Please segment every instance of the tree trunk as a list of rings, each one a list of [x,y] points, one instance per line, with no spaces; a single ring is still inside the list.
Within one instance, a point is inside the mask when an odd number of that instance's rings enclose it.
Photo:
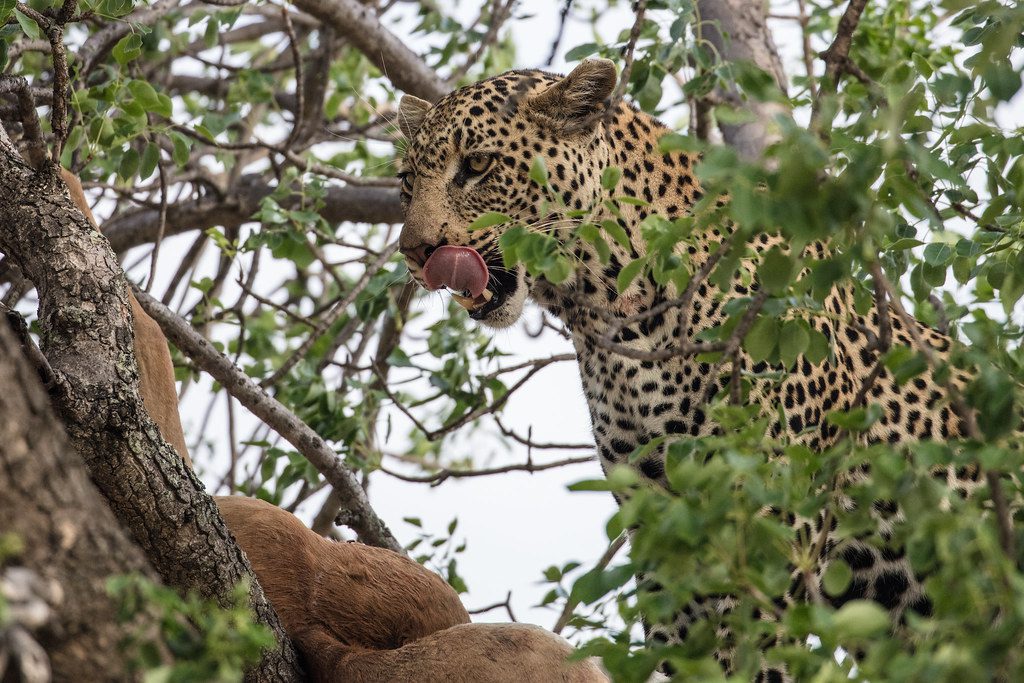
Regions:
[[[139,548],[130,541],[91,484],[79,459],[72,451],[36,375],[4,321],[0,320],[0,463],[0,531],[17,535],[25,549],[6,563],[27,568],[45,580],[56,582],[64,596],[56,603],[54,619],[37,637],[48,655],[55,680],[116,680],[129,676],[117,644],[141,624],[118,624],[116,606],[106,592],[106,581],[113,576],[134,572],[156,580],[156,575]]]
[[[124,275],[108,243],[69,200],[63,182],[52,166],[37,171],[24,164],[13,148],[0,142],[0,248],[38,289],[41,346],[55,376],[53,402],[76,451],[85,461],[90,477],[164,582],[183,591],[190,590],[224,604],[241,578],[252,581],[251,606],[260,621],[273,627],[280,647],[265,654],[259,666],[249,673],[249,680],[299,680],[297,657],[244,557],[230,535],[211,497],[172,446],[166,443],[145,410],[139,392],[137,364],[132,351],[133,338],[131,313]]]
[[[697,4],[702,37],[713,45],[724,62],[749,61],[773,76],[780,89],[786,92],[787,80],[770,31],[767,26],[767,2],[747,0],[699,0]],[[735,148],[744,159],[757,160],[776,135],[772,122],[777,115],[789,115],[788,108],[776,102],[744,101],[735,87],[716,90],[716,95],[725,101],[751,112],[753,120],[738,124],[720,123],[719,127],[726,143]]]

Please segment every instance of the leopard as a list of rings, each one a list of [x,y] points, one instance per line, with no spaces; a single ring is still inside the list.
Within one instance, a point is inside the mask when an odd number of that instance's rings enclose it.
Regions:
[[[757,295],[761,288],[754,269],[722,287],[704,278],[686,308],[667,306],[681,294],[671,283],[660,286],[652,275],[637,277],[620,292],[617,281],[625,265],[647,253],[640,225],[652,214],[672,221],[691,215],[705,193],[695,170],[701,155],[688,151],[664,151],[658,142],[672,129],[616,93],[618,70],[609,59],[587,59],[565,76],[538,70],[513,70],[461,88],[431,103],[406,93],[399,102],[398,123],[407,144],[398,175],[405,220],[398,243],[412,278],[428,290],[448,289],[473,319],[490,328],[506,328],[521,318],[528,299],[561,321],[572,337],[600,464],[606,473],[618,466],[633,466],[642,482],[668,488],[663,445],[635,460],[641,446],[661,437],[702,437],[717,433],[708,407],[727,382],[731,363],[755,377],[772,369],[740,352],[722,367],[723,377],[712,376],[712,364],[693,356],[660,353],[725,322],[729,301]],[[800,356],[781,381],[753,382],[748,400],[766,414],[781,414],[770,433],[821,452],[841,438],[840,428],[825,419],[828,412],[849,410],[866,398],[882,408],[881,416],[861,437],[871,444],[962,438],[968,426],[951,403],[949,386],[923,373],[904,384],[879,362],[881,335],[913,349],[924,343],[936,358],[948,358],[953,344],[951,337],[908,316],[857,312],[851,288],[837,284],[823,302],[826,314],[809,321],[828,341],[832,352],[817,364]],[[814,582],[804,586],[802,600],[820,600],[835,607],[860,598],[876,601],[898,622],[909,609],[927,616],[932,606],[902,551],[836,535],[830,527]],[[545,232],[569,247],[577,263],[575,276],[558,285],[520,265],[505,266],[500,242],[512,222],[473,226],[482,214],[502,215],[532,231]],[[646,624],[647,638],[668,644],[684,641],[694,620],[709,610],[729,610],[729,596],[697,598],[670,625]],[[711,225],[677,253],[697,273],[732,235],[729,225]],[[625,232],[626,241],[609,240],[603,256],[594,244],[570,238],[583,213],[594,225],[610,219]],[[967,495],[979,484],[979,468],[965,465],[938,473],[952,489]],[[842,594],[828,594],[822,579],[833,558],[843,558],[854,574]],[[883,529],[904,520],[898,504],[880,500],[872,511]],[[611,191],[602,180],[611,166],[622,174],[614,193],[642,200],[610,207]],[[751,240],[754,258],[784,243],[780,235],[760,234]],[[788,519],[797,530],[819,534],[830,521],[823,513],[815,519]],[[786,671],[766,666],[756,675],[759,681],[783,681]],[[723,641],[716,656],[727,673],[731,667],[729,648]],[[867,395],[858,397],[864,377],[876,373]],[[811,256],[824,257],[828,245],[811,244]],[[955,370],[951,385],[961,388],[968,378]],[[551,218],[556,203],[568,218]],[[535,173],[538,156],[548,177]]]

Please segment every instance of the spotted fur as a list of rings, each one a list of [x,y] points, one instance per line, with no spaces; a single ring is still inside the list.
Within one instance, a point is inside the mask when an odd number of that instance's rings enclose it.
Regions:
[[[504,327],[518,320],[527,296],[561,319],[572,333],[601,463],[606,470],[625,461],[637,447],[663,435],[703,436],[715,432],[706,407],[728,379],[711,377],[709,364],[687,357],[657,361],[635,360],[609,351],[597,342],[612,325],[680,294],[671,288],[659,288],[651,278],[639,279],[620,295],[615,287],[620,268],[645,252],[638,225],[653,212],[672,220],[687,215],[703,193],[693,170],[698,158],[685,152],[660,153],[657,142],[669,130],[655,119],[623,102],[607,113],[616,73],[610,61],[586,61],[566,78],[539,71],[513,71],[458,90],[432,106],[414,98],[403,98],[403,129],[410,140],[401,176],[407,220],[400,241],[412,274],[418,278],[429,251],[443,244],[477,248],[489,266],[496,304],[471,313],[487,326]],[[773,415],[781,408],[785,418],[771,432],[820,450],[835,442],[838,429],[823,419],[828,411],[849,409],[878,356],[870,342],[879,334],[878,313],[856,314],[849,289],[837,288],[825,301],[825,314],[810,321],[831,342],[832,356],[818,365],[800,357],[782,381],[755,381],[748,397]],[[467,226],[484,212],[502,212],[535,229],[567,237],[574,223],[542,214],[545,191],[528,177],[536,156],[544,158],[555,197],[569,210],[592,210],[591,221],[616,220],[630,239],[629,249],[614,244],[607,264],[586,243],[574,246],[580,262],[577,276],[560,286],[529,276],[523,268],[503,269],[497,242],[506,225],[469,233]],[[837,606],[858,597],[877,600],[897,618],[908,608],[927,613],[929,604],[901,551],[881,550],[865,542],[827,540],[817,585],[787,599],[821,599]],[[884,369],[868,394],[885,412],[865,436],[870,443],[956,438],[963,429],[944,392],[926,373],[901,386]],[[691,336],[725,321],[723,307],[732,298],[750,296],[758,290],[757,280],[737,278],[726,292],[707,281],[699,286],[689,311],[675,309],[622,327],[614,341],[644,353],[673,347],[684,327]],[[696,600],[673,625],[655,626],[652,637],[673,642],[685,638],[689,624],[706,611],[730,609],[730,598]],[[623,205],[618,218],[602,207],[601,173],[610,164],[623,170],[617,194],[645,200],[646,206]],[[819,580],[830,559],[841,555],[854,575],[844,595],[828,595]],[[680,254],[696,271],[709,257],[729,230],[709,229],[696,246],[681,247]],[[667,487],[663,453],[658,449],[635,465],[646,479]],[[919,335],[942,357],[950,350],[950,338],[915,322]],[[953,487],[967,492],[977,486],[977,470],[942,473]],[[902,517],[896,504],[878,503],[874,511],[884,532]],[[893,342],[913,347],[912,336],[895,314],[891,317]],[[487,173],[467,173],[466,160],[482,155],[493,158]],[[781,242],[775,237],[760,234],[751,245],[758,254]],[[793,526],[818,533],[825,516],[812,520],[792,519]],[[758,374],[772,369],[741,356],[742,369]],[[764,671],[760,678],[775,681],[781,672]],[[822,245],[813,245],[814,255],[824,256]],[[720,657],[728,668],[728,652],[724,647]]]

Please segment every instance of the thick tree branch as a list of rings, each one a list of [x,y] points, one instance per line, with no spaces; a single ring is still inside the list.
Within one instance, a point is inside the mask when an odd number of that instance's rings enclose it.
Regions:
[[[398,89],[432,102],[436,101],[449,91],[449,86],[411,50],[396,36],[381,24],[371,4],[363,4],[355,0],[295,0],[295,6],[334,28],[383,72]]]
[[[242,177],[236,187],[223,199],[207,198],[178,203],[168,207],[164,236],[168,237],[188,231],[213,227],[236,228],[252,220],[252,215],[258,210],[260,201],[276,189],[260,176],[254,174]],[[387,223],[401,223],[402,219],[398,188],[340,186],[329,188],[321,214],[331,225],[346,222]],[[119,253],[136,246],[155,241],[160,229],[160,213],[158,209],[144,208],[118,215],[103,224],[103,231],[115,251]],[[296,196],[281,201],[284,208],[296,208],[302,200]]]
[[[30,363],[23,356],[5,321],[0,320],[0,416],[0,490],[0,529],[17,535],[23,542],[23,551],[5,562],[29,569],[45,581],[54,581],[65,593],[54,609],[61,628],[42,631],[40,638],[56,680],[116,680],[128,675],[127,662],[115,646],[143,624],[118,622],[116,604],[105,589],[108,578],[133,572],[156,580],[156,574],[139,548],[129,540],[87,478],[81,460],[73,452]]]
[[[41,347],[55,375],[54,402],[75,447],[84,460],[91,477],[117,517],[167,584],[227,603],[240,579],[252,579],[251,604],[258,619],[275,629],[280,648],[265,653],[260,665],[248,673],[251,681],[298,680],[297,657],[239,548],[235,545],[213,501],[173,447],[164,440],[143,406],[133,345],[132,318],[123,272],[108,244],[69,200],[65,187],[55,169],[48,166],[36,171],[24,164],[10,146],[0,147],[0,249],[15,263],[38,290]]]
[[[766,3],[746,0],[699,0],[697,4],[699,20],[699,31],[703,39],[710,42],[724,62],[750,62],[773,76],[780,89],[785,93],[787,80],[770,31],[767,26]],[[733,147],[745,158],[751,160],[759,158],[775,136],[771,122],[777,115],[789,115],[789,110],[781,103],[742,99],[738,90],[734,86],[725,90],[719,89],[717,97],[751,112],[750,120],[742,124],[719,124],[725,142]]]

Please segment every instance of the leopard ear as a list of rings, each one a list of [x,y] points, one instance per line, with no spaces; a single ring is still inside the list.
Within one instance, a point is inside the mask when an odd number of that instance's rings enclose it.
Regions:
[[[561,130],[571,130],[591,127],[596,121],[597,115],[603,112],[617,83],[617,75],[614,63],[606,59],[590,59],[582,62],[569,74],[534,97],[528,103],[529,108],[535,113],[540,115]]]
[[[407,140],[411,140],[419,129],[427,113],[431,107],[431,103],[412,95],[404,95],[400,101],[398,112],[398,123],[401,131]]]

